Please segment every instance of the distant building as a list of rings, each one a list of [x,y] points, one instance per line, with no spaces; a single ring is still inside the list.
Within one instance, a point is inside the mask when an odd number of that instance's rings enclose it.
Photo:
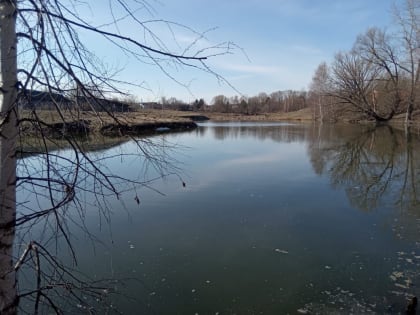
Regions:
[[[162,109],[163,105],[157,102],[141,102],[140,105],[143,109]]]
[[[134,107],[127,103],[122,102],[117,100],[112,100],[96,98],[88,97],[78,97],[76,103],[81,110],[88,111],[92,110],[96,111],[123,112],[131,112],[135,110]]]
[[[71,106],[71,101],[64,96],[60,94],[56,93],[32,90],[31,91],[21,92],[19,100],[19,106],[24,109],[35,109],[33,108],[51,110],[56,108],[57,106],[65,108],[66,107]]]
[[[82,96],[73,98],[71,99],[61,94],[57,93],[48,92],[32,90],[32,91],[21,92],[19,100],[19,107],[23,109],[35,109],[52,110],[58,107],[64,110],[76,108],[83,111],[90,111],[92,110],[102,112],[100,111],[117,112],[131,112],[135,110],[134,106],[130,104],[116,100],[111,100],[99,98],[87,97]]]

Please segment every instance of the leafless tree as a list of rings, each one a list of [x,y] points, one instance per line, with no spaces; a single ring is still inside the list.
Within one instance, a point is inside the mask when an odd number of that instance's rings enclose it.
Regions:
[[[0,58],[1,65],[0,72],[1,77],[0,110],[0,202],[1,206],[0,211],[0,313],[9,314],[15,314],[18,301],[18,297],[16,293],[16,283],[15,272],[13,266],[13,244],[15,232],[16,204],[15,194],[16,168],[15,140],[17,136],[17,117],[15,108],[17,92],[17,69],[16,62],[17,54],[15,24],[16,17],[14,4],[2,1],[0,4]]]
[[[224,95],[218,95],[214,97],[213,96],[212,102],[213,106],[213,110],[219,112],[223,113],[227,113],[230,112],[230,105],[229,98]]]
[[[377,94],[384,76],[383,69],[375,63],[362,57],[355,51],[351,51],[337,54],[331,67],[331,83],[332,83],[330,95],[340,100],[345,105],[350,105],[359,112],[364,114],[368,119],[372,119],[378,122],[383,122],[388,121],[398,113],[398,109],[394,106],[383,106],[376,101]]]
[[[397,25],[392,32],[379,29],[374,27],[369,29],[363,34],[358,37],[352,50],[348,52],[338,53],[331,66],[331,77],[333,85],[329,89],[329,94],[341,100],[342,104],[349,105],[356,111],[365,115],[368,119],[372,119],[378,122],[384,122],[388,121],[398,114],[405,113],[405,124],[409,125],[414,110],[418,104],[417,96],[419,92],[420,72],[419,38],[420,28],[420,4],[418,0],[404,0],[394,7],[394,15],[397,21]]]
[[[406,109],[406,123],[410,122],[412,118],[412,114],[417,102],[419,92],[420,76],[420,0],[405,0],[403,4],[399,7],[394,7],[394,14],[397,20],[399,28],[398,38],[403,48],[404,57],[404,61],[398,64],[399,67],[408,74],[408,99]]]
[[[270,93],[271,107],[271,108],[274,112],[279,111],[280,111],[282,107],[283,97],[283,92],[281,91],[277,91]]]
[[[325,110],[325,104],[329,89],[329,79],[330,81],[329,74],[328,65],[324,62],[322,62],[315,71],[310,87],[311,92],[315,94],[318,110],[319,115],[319,119],[321,122],[324,120]]]
[[[78,136],[88,136],[90,128],[81,111],[81,104],[88,105],[102,126],[111,123],[119,127],[125,124],[124,119],[113,114],[104,104],[103,99],[119,96],[126,97],[131,84],[118,79],[118,69],[111,69],[90,51],[83,39],[88,34],[119,50],[131,60],[130,67],[152,66],[187,89],[189,85],[176,79],[176,72],[186,68],[195,69],[215,76],[216,80],[225,81],[205,63],[208,58],[232,52],[233,45],[229,42],[203,47],[199,42],[206,38],[207,32],[199,32],[180,24],[153,18],[153,8],[147,1],[135,0],[100,1],[95,3],[72,0],[0,0],[0,7],[0,182],[0,314],[16,314],[21,300],[32,302],[31,313],[39,313],[43,304],[58,314],[63,311],[56,297],[64,294],[68,300],[85,308],[104,306],[103,301],[110,291],[106,283],[89,282],[61,262],[56,252],[51,250],[51,240],[63,238],[75,262],[78,258],[72,246],[69,222],[79,217],[78,226],[88,234],[82,223],[86,209],[81,197],[85,194],[93,194],[100,216],[108,218],[106,196],[119,198],[124,190],[135,189],[138,185],[147,186],[153,178],[125,178],[109,172],[103,165],[104,157],[89,154]],[[137,143],[139,161],[145,170],[151,167],[158,178],[176,172],[167,148],[150,140],[132,139]],[[43,221],[53,235],[47,245],[36,239],[21,238],[22,243],[16,246],[16,231],[25,236],[25,231]],[[53,107],[58,123],[52,123],[35,107],[33,90],[42,90]],[[96,26],[82,12],[95,12],[95,5],[109,8],[111,20]],[[17,273],[33,272],[34,280],[33,288],[17,289]],[[27,204],[16,200],[16,189],[21,193],[32,194],[38,202]],[[190,34],[195,39],[183,46],[177,39],[177,29]],[[36,148],[27,153],[28,133],[35,135]],[[157,25],[166,27],[169,37],[163,38],[153,31]],[[64,144],[72,150],[69,156],[51,150]],[[36,166],[19,157],[35,153]],[[32,104],[31,110],[22,116],[21,104]],[[107,113],[107,120],[97,112],[98,107]],[[76,97],[56,99],[56,95],[64,96],[72,93]],[[87,301],[81,298],[80,291],[93,298]],[[132,33],[127,34],[122,31],[128,24]],[[139,203],[139,196],[134,192],[134,198]]]
[[[365,34],[359,36],[353,49],[359,55],[367,62],[372,63],[379,67],[381,70],[381,76],[378,80],[377,88],[373,91],[372,98],[372,104],[376,108],[381,104],[387,104],[388,108],[395,112],[402,112],[401,105],[403,100],[402,93],[403,84],[402,83],[403,75],[400,67],[401,61],[401,55],[392,37],[387,35],[385,32],[377,28],[369,28]]]

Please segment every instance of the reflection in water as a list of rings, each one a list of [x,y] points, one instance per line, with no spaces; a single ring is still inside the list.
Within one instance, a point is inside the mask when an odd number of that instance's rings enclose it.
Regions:
[[[227,123],[211,124],[207,123],[196,130],[197,136],[204,137],[213,132],[214,138],[219,140],[236,139],[243,137],[287,143],[296,142],[306,142],[308,146],[308,154],[314,170],[318,175],[328,175],[333,188],[344,188],[352,205],[363,211],[370,211],[387,204],[397,206],[402,210],[411,212],[420,216],[418,208],[420,201],[420,159],[415,157],[420,155],[420,139],[418,135],[391,127],[386,125],[377,127],[366,125],[309,125],[278,123],[255,124],[251,123]]]
[[[248,125],[231,126],[227,124],[207,128],[213,132],[216,139],[222,140],[246,137],[261,140],[270,140],[281,143],[303,142],[307,145],[309,158],[315,173],[328,178],[332,188],[337,191],[343,190],[352,207],[367,212],[378,210],[387,218],[385,225],[392,233],[396,239],[405,239],[414,241],[416,250],[419,246],[418,237],[420,226],[419,190],[420,186],[420,137],[416,134],[388,126],[350,125],[276,125],[264,124],[256,126]],[[400,312],[387,297],[355,297],[346,290],[339,288],[333,292],[329,290],[324,303],[312,302],[306,304],[302,311],[311,311],[315,313],[336,313],[338,309],[356,313],[374,312],[376,311],[389,313]],[[418,268],[420,257],[415,249],[410,252],[398,251],[386,259],[399,262],[391,269],[388,275],[395,289],[390,291],[393,296],[409,298],[411,290],[420,279]],[[399,215],[395,216],[396,211]]]
[[[309,158],[315,173],[328,179],[332,188],[336,191],[344,191],[351,206],[365,212],[379,210],[387,230],[390,230],[396,239],[407,239],[415,242],[415,248],[419,248],[418,236],[420,225],[419,195],[420,181],[420,139],[418,135],[387,126],[351,125],[289,125],[285,124],[235,125],[222,125],[208,127],[208,132],[214,132],[214,137],[220,140],[235,139],[246,137],[263,141],[268,139],[280,143],[300,142],[307,145]],[[310,303],[303,309],[321,313],[336,312],[338,307],[357,313],[375,310],[383,312],[399,312],[386,303],[393,304],[384,297],[365,299],[361,297],[356,298],[339,288],[336,292],[325,291],[330,293],[326,303]],[[420,276],[417,269],[420,256],[413,250],[409,252],[396,251],[388,259],[400,262],[392,268],[388,275],[396,289],[391,291],[392,295],[409,298],[411,289]],[[335,306],[329,308],[328,303]]]
[[[238,139],[242,137],[255,138],[253,139],[264,140],[269,139],[278,142],[301,142],[305,140],[306,134],[306,129],[302,125],[283,123],[236,123],[206,123],[197,129],[197,135],[201,136],[205,136],[208,132],[212,133],[215,139],[219,140],[234,139]]]
[[[408,211],[420,216],[418,207],[419,203],[418,192],[420,188],[420,160],[415,158],[419,153],[420,144],[419,137],[410,133],[394,129],[388,125],[375,128],[367,126],[357,126],[353,133],[332,134],[328,127],[319,126],[318,133],[309,144],[309,153],[315,171],[320,174],[329,174],[333,187],[344,188],[352,205],[364,211],[374,210],[381,206],[390,205],[398,206],[402,211]]]
[[[420,162],[419,155],[420,141],[419,136],[408,131],[397,130],[389,126],[374,127],[370,126],[357,126],[350,132],[339,133],[337,129],[326,126],[315,126],[312,140],[308,144],[308,151],[315,172],[321,175],[325,174],[329,177],[332,187],[336,189],[344,189],[348,199],[352,206],[363,211],[369,211],[378,210],[385,213],[388,208],[392,213],[397,211],[401,214],[385,224],[393,233],[395,238],[402,240],[407,239],[414,241],[418,250],[419,246],[418,235],[420,228],[419,190],[420,186]],[[394,295],[411,299],[409,292],[420,279],[419,265],[418,261],[420,257],[416,251],[407,252],[397,251],[392,258],[399,262],[392,270],[389,276],[396,289],[390,292]],[[375,311],[359,307],[356,311],[371,312]],[[398,310],[387,309],[390,314]],[[316,310],[317,306],[310,305],[312,310]],[[350,305],[355,305],[357,301],[352,301]],[[357,305],[367,305],[358,301]],[[323,305],[317,309],[325,310]]]

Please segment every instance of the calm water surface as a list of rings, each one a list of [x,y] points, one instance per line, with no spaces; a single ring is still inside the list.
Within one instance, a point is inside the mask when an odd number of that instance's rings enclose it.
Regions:
[[[79,267],[93,278],[112,277],[128,280],[115,285],[125,296],[115,297],[112,304],[126,314],[240,314],[353,313],[372,312],[393,314],[404,311],[407,297],[420,296],[419,282],[420,250],[420,140],[415,133],[409,134],[387,127],[310,125],[270,123],[204,123],[194,132],[163,136],[164,144],[179,146],[172,154],[182,171],[182,179],[174,176],[152,183],[150,187],[165,195],[146,188],[136,188],[141,201],[137,206],[132,190],[121,197],[122,202],[110,200],[111,224],[103,223],[99,227],[97,217],[88,213],[85,219],[86,225],[104,244],[95,246],[82,235],[74,237],[74,245],[79,254]],[[144,169],[129,157],[110,160],[108,166],[111,170],[125,176]],[[110,154],[134,149],[130,142],[104,152]]]

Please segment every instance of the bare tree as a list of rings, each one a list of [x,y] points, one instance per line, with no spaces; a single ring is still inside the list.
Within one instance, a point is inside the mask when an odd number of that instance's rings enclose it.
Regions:
[[[389,36],[382,30],[375,28],[371,28],[364,34],[359,36],[353,49],[365,62],[374,64],[381,70],[380,77],[377,78],[377,84],[371,95],[371,102],[375,109],[381,105],[389,108],[391,112],[398,113],[402,111],[401,104],[403,100],[402,95],[402,77],[400,63],[401,65],[401,55],[391,36]]]
[[[412,113],[415,107],[419,90],[418,86],[420,82],[420,1],[416,0],[405,0],[404,4],[399,8],[395,6],[394,11],[399,26],[399,41],[404,49],[405,60],[406,61],[399,63],[399,67],[407,73],[409,78],[408,99],[406,110],[406,123],[410,122],[412,118]]]
[[[270,94],[271,106],[271,107],[274,112],[276,111],[280,111],[282,107],[283,97],[283,92],[281,91],[275,91]]]
[[[362,113],[366,118],[381,122],[390,121],[395,115],[405,113],[405,124],[409,124],[412,118],[412,114],[417,105],[420,79],[420,46],[419,41],[420,23],[419,16],[420,4],[418,0],[404,0],[400,5],[394,7],[394,15],[398,23],[393,33],[388,32],[374,27],[369,29],[363,34],[358,37],[352,50],[348,52],[342,52],[337,54],[331,66],[331,81],[332,85],[328,87],[328,94],[339,100],[341,104],[349,105],[355,112]],[[322,69],[318,68],[314,76],[311,89],[315,90],[319,89],[318,78]]]
[[[218,95],[214,97],[213,97],[212,101],[213,105],[213,109],[218,112],[225,113],[229,113],[230,111],[230,105],[229,98],[223,95]]]
[[[335,97],[345,104],[351,105],[355,110],[365,115],[368,119],[372,119],[378,122],[384,122],[388,121],[398,113],[398,108],[395,107],[395,102],[393,106],[383,106],[376,101],[377,96],[380,85],[384,76],[383,69],[375,63],[362,57],[355,51],[343,53],[337,54],[331,67],[332,77],[331,81],[332,85],[331,96]]]
[[[75,262],[78,258],[72,246],[70,228],[66,220],[67,210],[79,211],[81,229],[88,233],[83,227],[84,207],[79,195],[92,194],[101,216],[108,217],[105,196],[111,195],[119,199],[123,190],[134,189],[139,185],[148,186],[152,179],[137,178],[129,179],[111,173],[100,165],[104,157],[92,157],[76,135],[88,135],[90,131],[89,122],[82,119],[81,104],[87,105],[94,113],[102,126],[112,123],[118,128],[125,125],[124,119],[115,115],[105,106],[102,100],[119,95],[125,97],[131,84],[117,79],[118,70],[111,71],[88,48],[79,35],[89,33],[116,47],[138,66],[151,65],[187,89],[189,84],[179,81],[170,69],[177,71],[187,68],[195,69],[214,75],[217,80],[224,81],[223,77],[214,72],[205,64],[208,58],[231,52],[233,45],[228,42],[214,45],[204,48],[199,43],[208,32],[199,33],[188,27],[168,21],[142,18],[138,13],[154,11],[148,2],[140,0],[124,0],[97,2],[98,6],[109,5],[111,22],[95,26],[82,16],[84,11],[95,11],[94,4],[73,0],[1,0],[0,5],[0,53],[1,57],[0,142],[0,314],[15,314],[22,299],[32,302],[32,313],[39,313],[43,303],[57,313],[61,312],[60,305],[55,298],[65,292],[68,299],[86,305],[80,294],[82,290],[94,299],[88,301],[99,307],[107,294],[103,283],[91,283],[78,276],[76,272],[61,263],[57,253],[52,252],[50,247],[35,239],[21,239],[27,243],[13,251],[16,227],[23,231],[44,220],[48,220],[51,234],[64,239]],[[133,139],[136,143],[144,170],[153,167],[158,178],[178,171],[171,163],[167,148],[148,140]],[[52,123],[43,117],[35,105],[26,115],[22,115],[19,105],[34,103],[33,90],[42,90],[54,108],[58,123]],[[34,276],[34,286],[22,292],[16,288],[16,272],[32,272]],[[27,205],[16,200],[16,192],[20,189],[43,201]],[[176,39],[177,28],[190,33],[194,38],[189,44],[182,46]],[[174,42],[168,43],[153,31],[156,24],[165,26]],[[54,153],[51,147],[59,147],[63,141],[72,151],[71,157]],[[34,167],[17,158],[28,153],[37,155],[38,167]],[[25,144],[28,140],[28,131],[35,136],[37,144],[31,152],[25,151]],[[119,25],[129,22],[135,31],[131,34],[123,34]],[[77,91],[75,97],[56,99],[55,95],[66,95]],[[96,111],[99,107],[108,114],[107,120]],[[119,128],[121,134],[129,129]],[[135,199],[139,204],[139,198],[135,192]]]
[[[324,108],[326,104],[325,104],[329,89],[329,76],[327,63],[322,62],[315,71],[315,73],[312,79],[311,88],[310,86],[311,92],[315,94],[318,110],[319,115],[319,119],[321,122],[324,120],[325,112]]]
[[[16,293],[16,283],[15,272],[13,266],[13,244],[15,232],[16,205],[15,194],[16,172],[16,164],[15,143],[17,135],[16,121],[17,71],[16,59],[17,55],[15,23],[16,18],[15,9],[15,3],[7,1],[0,1],[0,78],[1,82],[0,99],[0,211],[0,314],[15,314],[18,301],[18,297]]]

